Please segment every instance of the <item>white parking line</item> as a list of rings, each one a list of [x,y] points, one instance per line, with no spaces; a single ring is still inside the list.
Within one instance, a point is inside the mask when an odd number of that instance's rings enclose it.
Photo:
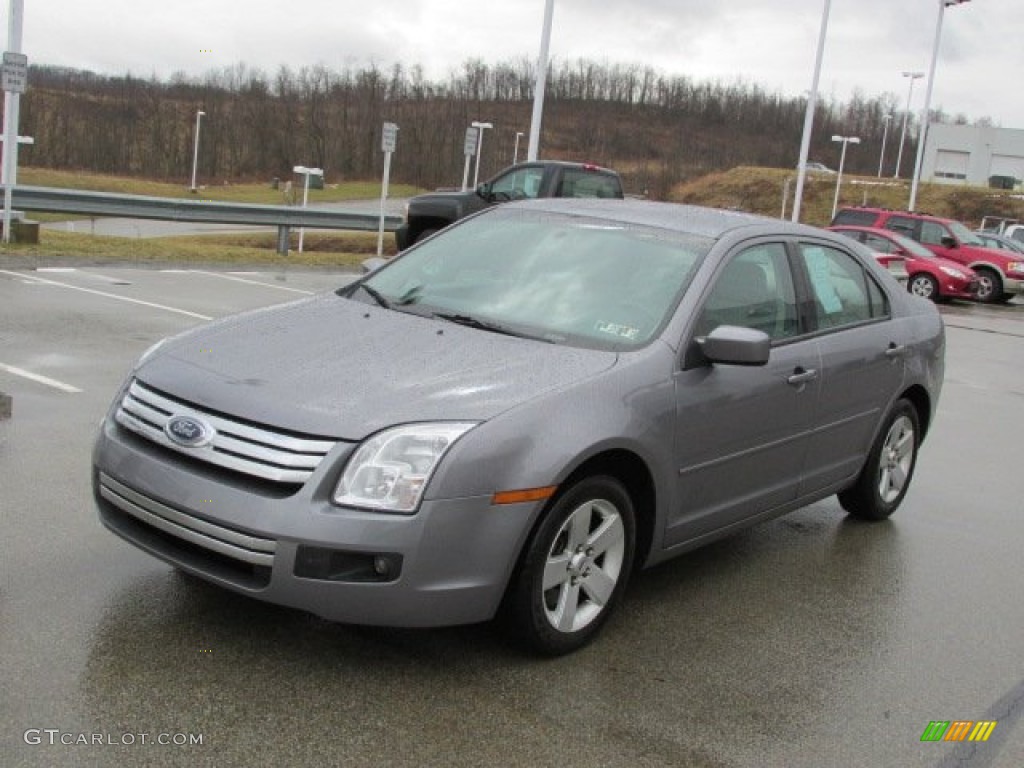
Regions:
[[[305,290],[292,288],[240,277],[234,275],[198,270],[191,270],[194,274],[198,274],[221,278],[238,282],[266,287],[308,295],[314,295],[314,292]],[[251,275],[257,273],[247,273]]]
[[[68,393],[82,393],[81,389],[48,377],[32,373],[16,367],[0,363],[0,369],[13,375],[21,377]]]
[[[213,317],[173,307],[123,296],[46,279],[5,270],[0,270],[0,274],[7,274],[21,279],[34,281],[35,283],[56,286],[105,297],[125,302],[184,315],[202,320],[212,320]]]

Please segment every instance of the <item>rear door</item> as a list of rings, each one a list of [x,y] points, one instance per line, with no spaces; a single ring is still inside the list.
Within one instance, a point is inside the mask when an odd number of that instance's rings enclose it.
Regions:
[[[854,254],[831,243],[802,240],[797,245],[798,262],[803,272],[802,278],[814,300],[814,311],[820,355],[820,398],[808,447],[804,478],[799,494],[804,496],[829,488],[856,475],[861,467],[883,413],[903,385],[905,348],[897,340],[906,336],[898,332],[885,288]]]

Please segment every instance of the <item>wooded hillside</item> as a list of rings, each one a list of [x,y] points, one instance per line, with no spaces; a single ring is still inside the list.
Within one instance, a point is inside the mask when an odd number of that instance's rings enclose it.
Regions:
[[[328,181],[376,178],[381,172],[380,130],[384,120],[401,126],[391,179],[430,188],[461,184],[465,130],[473,120],[489,121],[496,127],[484,135],[481,179],[512,162],[516,132],[529,133],[535,67],[526,61],[493,65],[471,60],[444,82],[427,82],[419,68],[382,70],[372,66],[335,72],[321,66],[280,69],[274,76],[241,65],[193,79],[180,76],[164,81],[40,66],[31,67],[28,90],[21,102],[21,132],[35,137],[35,145],[21,149],[22,164],[133,175],[189,183],[196,109],[205,111],[200,134],[199,179],[204,184],[288,177],[294,164],[324,167]],[[806,105],[802,99],[788,99],[747,82],[714,83],[661,75],[650,68],[579,61],[554,64],[549,75],[541,145],[541,157],[590,161],[615,168],[624,174],[628,191],[662,198],[676,183],[712,171],[743,165],[795,168]],[[877,172],[886,114],[894,114],[888,134],[886,174],[893,174],[902,118],[892,93],[870,99],[856,98],[847,103],[819,102],[810,159],[836,166],[839,148],[829,140],[834,133],[861,136],[862,143],[848,151],[846,169],[870,175]],[[912,167],[914,146],[909,136],[902,167],[905,177]],[[519,159],[525,158],[528,135],[521,138]]]

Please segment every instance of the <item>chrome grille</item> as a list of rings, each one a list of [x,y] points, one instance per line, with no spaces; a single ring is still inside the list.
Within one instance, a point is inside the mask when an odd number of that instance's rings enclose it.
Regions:
[[[269,481],[291,484],[302,484],[309,478],[326,455],[337,444],[332,441],[297,437],[241,423],[168,398],[133,380],[115,415],[116,422],[123,427],[161,446],[202,461]],[[200,446],[182,445],[170,439],[164,431],[169,420],[179,416],[200,419],[214,429],[212,440]]]

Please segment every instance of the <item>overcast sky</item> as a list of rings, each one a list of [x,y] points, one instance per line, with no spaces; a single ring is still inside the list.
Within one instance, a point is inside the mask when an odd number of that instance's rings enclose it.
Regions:
[[[320,63],[332,68],[363,65],[420,64],[430,79],[442,79],[470,57],[493,63],[538,57],[545,0],[96,0],[25,0],[24,49],[31,62],[88,69],[101,73],[167,77],[178,70],[193,75],[243,62],[271,73],[283,63],[295,67]],[[551,55],[558,60],[592,59],[599,62],[650,65],[661,73],[730,82],[740,80],[791,96],[809,90],[824,0],[555,0]],[[1003,127],[1024,129],[1024,98],[1019,87],[1024,70],[1024,0],[974,0],[946,9],[932,105],[952,115],[963,113],[973,120],[986,116]],[[832,0],[819,94],[846,101],[857,88],[868,98],[892,93],[901,109],[906,102],[909,81],[901,71],[928,71],[940,0]],[[915,82],[912,107],[916,114],[923,106],[926,79]],[[5,27],[9,2],[0,0]]]

